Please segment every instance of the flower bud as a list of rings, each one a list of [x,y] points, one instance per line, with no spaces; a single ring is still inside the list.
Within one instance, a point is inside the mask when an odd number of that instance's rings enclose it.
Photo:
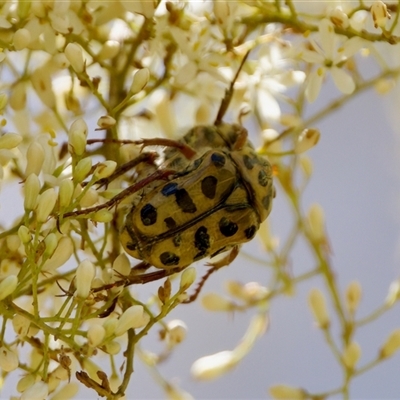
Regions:
[[[89,295],[91,287],[92,282],[95,276],[95,267],[90,261],[86,259],[80,263],[77,269],[76,274],[75,282],[76,290],[75,295],[80,299],[86,300]]]
[[[9,103],[12,109],[16,111],[22,110],[25,108],[26,104],[26,99],[27,95],[26,90],[26,84],[24,81],[20,81],[13,85],[13,89],[10,94],[10,96]]]
[[[122,253],[114,260],[112,268],[114,272],[114,278],[117,279],[121,279],[121,276],[128,276],[130,272],[131,268],[130,262],[126,254]]]
[[[58,53],[52,57],[52,62],[54,66],[58,69],[65,69],[69,67],[70,65],[70,63],[64,53]]]
[[[65,208],[71,204],[71,202],[74,190],[74,186],[72,180],[70,179],[65,179],[60,183],[59,194],[59,200],[60,208]]]
[[[12,371],[18,368],[19,364],[19,362],[17,354],[3,346],[1,347],[0,348],[0,367],[3,371],[8,372]]]
[[[194,267],[188,267],[183,271],[181,275],[180,286],[180,290],[185,290],[189,288],[192,285],[196,278],[196,271]]]
[[[165,389],[167,397],[168,400],[194,400],[194,398],[192,395],[173,384],[168,384]]]
[[[34,375],[32,374],[31,374],[23,376],[18,382],[17,385],[17,391],[21,393],[25,391],[35,383],[36,379]]]
[[[89,344],[92,347],[97,347],[103,341],[106,332],[103,326],[101,325],[95,324],[97,325],[93,325],[88,329],[87,336]]]
[[[332,23],[336,26],[340,28],[345,29],[349,27],[349,19],[347,14],[343,12],[343,10],[338,6],[333,9],[330,14],[329,17]]]
[[[46,261],[42,267],[42,271],[48,271],[46,272],[54,271],[58,268],[66,263],[72,255],[74,250],[72,240],[68,237],[62,237],[58,242],[57,246],[51,258]]]
[[[25,182],[24,189],[24,207],[26,211],[30,211],[34,209],[36,207],[40,189],[40,183],[39,179],[35,173],[31,173],[28,177]]]
[[[375,28],[385,28],[388,19],[392,18],[391,17],[390,13],[388,12],[386,4],[381,1],[375,1],[372,5],[370,9],[372,16]]]
[[[325,329],[328,328],[330,323],[329,316],[326,305],[325,299],[322,292],[318,289],[312,289],[309,294],[308,301],[312,312],[316,321],[321,329]]]
[[[14,133],[5,133],[4,135],[0,136],[0,149],[11,149],[17,147],[22,141],[22,136],[18,134]]]
[[[362,289],[361,286],[359,282],[353,281],[355,282],[351,282],[347,288],[346,293],[346,304],[348,311],[352,314],[357,310],[360,302],[362,293]]]
[[[55,188],[50,188],[41,194],[38,200],[38,203],[36,211],[36,218],[38,222],[43,223],[46,221],[53,209],[56,203],[57,198],[57,194],[54,189]]]
[[[30,321],[23,316],[18,314],[17,315],[16,314],[12,320],[12,322],[13,328],[16,334],[22,339],[26,336],[27,336],[30,326]]]
[[[77,394],[79,390],[79,385],[75,382],[71,382],[66,384],[59,390],[54,394],[52,394],[51,400],[67,400],[77,398]]]
[[[52,372],[52,375],[56,378],[60,380],[69,380],[69,374],[67,370],[60,365]],[[51,399],[53,400],[53,398]]]
[[[112,117],[108,115],[104,116],[102,116],[98,119],[97,124],[100,128],[104,129],[108,129],[112,127],[116,124],[116,120]]]
[[[68,138],[70,147],[75,154],[80,156],[85,152],[88,128],[86,123],[81,117],[73,122],[69,130],[68,134]]]
[[[377,81],[374,86],[375,91],[380,95],[385,95],[389,93],[395,86],[396,88],[396,83],[395,79],[391,78],[382,78]]]
[[[133,95],[139,93],[147,84],[149,80],[150,74],[148,69],[147,68],[143,68],[138,70],[134,73],[132,84],[130,89],[130,93]]]
[[[114,355],[118,354],[121,350],[121,345],[116,341],[113,341],[105,343],[104,347],[102,347],[107,354]]]
[[[312,237],[315,242],[323,242],[325,239],[325,222],[324,213],[322,207],[318,204],[314,204],[310,207],[308,215],[308,219],[310,230]]]
[[[317,144],[320,138],[320,132],[316,129],[306,129],[302,131],[302,132],[299,136],[295,145],[294,149],[294,153],[299,154],[307,151],[313,147]]]
[[[8,237],[7,235],[6,241],[8,249],[12,252],[16,252],[20,246],[21,245],[21,241],[18,235],[9,235]]]
[[[270,386],[269,392],[273,400],[304,400],[308,397],[304,391],[302,389],[288,386],[286,385],[275,385],[271,387]]]
[[[81,182],[88,176],[91,170],[92,166],[92,161],[91,157],[87,157],[82,159],[81,159],[76,166],[74,170],[73,175],[74,180],[80,183]]]
[[[18,230],[18,235],[22,243],[25,244],[29,243],[31,241],[32,237],[29,230],[26,226],[22,225],[21,225]]]
[[[104,161],[98,164],[94,173],[96,179],[100,179],[109,177],[115,170],[117,165],[115,161],[109,160]]]
[[[397,281],[393,281],[390,285],[388,294],[385,301],[385,304],[389,306],[393,306],[395,302],[399,300],[400,298],[400,280],[395,280]]]
[[[29,388],[24,392],[22,394],[20,398],[20,400],[43,400],[47,399],[48,395],[48,386],[45,382],[41,381],[35,383]]]
[[[108,210],[102,209],[98,211],[92,216],[92,220],[98,222],[103,223],[107,223],[112,221],[114,217],[114,214]]]
[[[208,356],[202,357],[194,362],[191,368],[191,373],[196,379],[203,380],[209,380],[214,379],[218,377],[232,369],[237,363],[237,359],[233,351],[224,351]]]
[[[400,349],[400,329],[396,329],[389,336],[381,349],[380,354],[381,358],[386,358],[391,356],[397,351]]]
[[[56,97],[55,92],[53,89],[51,75],[46,66],[43,66],[38,68],[31,73],[30,80],[35,91],[37,95],[43,103],[45,105],[50,109],[53,109],[56,105]]]
[[[43,147],[37,142],[32,142],[28,148],[27,153],[27,164],[25,172],[26,176],[28,176],[33,173],[39,175],[42,168],[43,162],[44,162],[45,154]]]
[[[113,40],[109,40],[105,42],[97,56],[100,61],[114,58],[119,53],[120,49],[120,43],[117,41]]]
[[[179,320],[173,320],[167,323],[167,330],[168,328],[166,335],[167,345],[169,349],[171,349],[181,342],[186,338],[187,328],[186,324],[183,321]]]
[[[70,63],[75,72],[80,73],[84,72],[85,66],[85,61],[84,61],[82,49],[78,44],[74,43],[68,43],[64,51],[66,57]]]
[[[57,237],[55,233],[49,233],[44,240],[46,246],[44,254],[45,256],[50,257],[52,256],[57,246],[58,242]]]
[[[230,311],[234,308],[234,304],[229,300],[217,294],[213,293],[209,293],[209,294],[204,295],[201,300],[201,303],[204,308],[209,311]]]
[[[103,324],[103,326],[105,330],[105,333],[106,337],[113,335],[118,324],[118,319],[113,317],[109,317]]]
[[[23,28],[16,31],[13,38],[13,42],[14,46],[17,51],[21,50],[27,47],[31,40],[31,36],[29,31],[27,29]]]
[[[83,196],[80,201],[80,205],[83,207],[90,207],[94,205],[98,200],[99,196],[99,194],[95,189],[91,188],[90,189],[86,191],[86,192]]]
[[[346,367],[350,369],[354,369],[354,368],[358,362],[361,355],[361,349],[358,343],[354,342],[350,342],[347,346],[344,351],[342,357],[344,363]]]
[[[125,310],[118,320],[118,323],[116,327],[114,332],[116,336],[120,336],[126,332],[130,329],[133,328],[133,329],[141,327],[147,324],[149,320],[148,314],[144,313],[143,307],[139,305],[134,305]]]
[[[14,292],[17,287],[18,283],[18,279],[16,275],[10,275],[0,282],[0,300],[2,300]]]

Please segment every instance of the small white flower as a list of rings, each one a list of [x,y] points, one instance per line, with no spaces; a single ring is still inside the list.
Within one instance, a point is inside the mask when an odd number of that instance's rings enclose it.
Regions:
[[[91,287],[92,282],[95,276],[95,267],[90,261],[86,259],[80,263],[77,269],[76,274],[76,278],[75,282],[76,288],[76,297],[85,300],[89,295]]]
[[[127,330],[131,329],[135,329],[143,326],[147,324],[149,320],[149,315],[145,313],[143,307],[139,305],[134,305],[125,310],[124,312],[118,320],[118,324],[115,328],[114,334],[117,336],[123,335]]]
[[[0,348],[0,367],[3,371],[8,372],[12,371],[18,368],[19,363],[18,356],[15,352],[3,346],[1,347]]]
[[[269,41],[261,46],[257,56],[258,60],[256,64],[254,73],[248,78],[251,88],[250,92],[254,93],[253,97],[250,101],[255,103],[252,107],[256,109],[263,121],[276,121],[280,119],[281,115],[281,110],[277,99],[289,88],[302,83],[305,79],[305,75],[303,71],[294,70],[290,62],[290,57],[287,53],[292,51],[289,46],[285,46],[280,43]]]
[[[179,320],[173,320],[167,323],[167,325],[168,329],[166,333],[166,339],[168,348],[171,349],[181,342],[186,338],[187,328],[186,324],[183,321]]]
[[[303,49],[301,53],[301,58],[306,62],[317,65],[308,78],[308,83],[306,89],[306,96],[309,102],[315,101],[319,94],[325,75],[329,71],[336,86],[343,94],[351,94],[355,88],[355,83],[352,77],[340,67],[343,63],[361,49],[363,42],[361,38],[355,37],[345,40],[343,44],[339,45],[339,37],[335,32],[333,23],[327,19],[322,19],[319,25],[318,41],[310,39],[313,50]]]
[[[44,381],[40,381],[35,383],[22,394],[20,398],[22,400],[43,400],[47,398],[48,394],[48,386]]]
[[[375,1],[372,5],[370,11],[372,15],[375,29],[376,28],[380,27],[380,28],[384,29],[386,25],[388,19],[392,18],[391,17],[390,13],[388,12],[386,4],[381,1]]]
[[[253,346],[257,338],[261,336],[265,332],[267,325],[267,317],[263,314],[254,316],[244,336],[238,345],[232,351],[224,351],[208,356],[203,357],[195,361],[192,366],[191,371],[192,375],[197,379],[203,380],[207,380],[216,378],[227,372],[233,368],[246,356]]]
[[[389,336],[386,340],[384,344],[381,349],[380,356],[383,358],[391,357],[392,355],[400,349],[400,329],[395,329]]]

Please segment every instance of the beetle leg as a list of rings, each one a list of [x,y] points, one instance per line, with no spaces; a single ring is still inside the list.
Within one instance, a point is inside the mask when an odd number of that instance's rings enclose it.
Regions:
[[[248,133],[246,129],[242,128],[238,134],[238,136],[233,146],[233,150],[240,150],[243,148],[247,141],[248,137]]]
[[[186,144],[179,141],[170,139],[162,138],[152,138],[150,139],[141,139],[133,142],[134,144],[141,145],[142,149],[148,146],[159,146],[172,147],[178,149],[185,157],[185,158],[189,160],[195,157],[196,151]]]
[[[88,208],[81,210],[74,211],[63,214],[63,218],[74,217],[94,213],[103,209],[109,209],[116,205],[126,197],[133,194],[138,191],[142,189],[151,183],[158,180],[166,180],[177,171],[171,170],[158,170],[149,175],[149,176],[130,186],[115,196],[110,200],[100,205]]]
[[[184,299],[183,303],[187,304],[192,302],[196,300],[202,288],[212,273],[225,266],[229,265],[237,256],[239,252],[239,246],[235,245],[229,253],[222,259],[218,262],[212,263],[207,263],[206,265],[211,267],[201,279],[193,294],[185,300]]]
[[[125,163],[115,170],[113,174],[106,178],[103,178],[97,181],[96,184],[100,188],[103,186],[107,187],[109,183],[138,165],[143,162],[153,165],[155,165],[154,162],[158,156],[158,153],[154,152],[147,152],[141,154],[137,157]]]
[[[86,144],[103,143],[131,144],[139,145],[142,147],[142,151],[145,147],[152,146],[159,146],[172,147],[177,149],[189,160],[193,158],[197,154],[195,150],[188,145],[179,141],[165,138],[149,138],[151,139],[130,140],[108,139],[88,139]]]
[[[206,265],[211,267],[217,270],[232,263],[235,259],[239,253],[239,246],[235,245],[229,253],[219,261],[212,263],[207,263]]]
[[[143,284],[155,281],[160,279],[165,278],[181,271],[187,267],[177,267],[172,269],[166,270],[159,270],[148,273],[144,273],[153,265],[143,261],[131,268],[130,274],[117,281],[103,286],[98,288],[92,289],[93,292],[97,292],[110,289],[117,287],[124,286],[124,287],[129,286],[133,284]]]
[[[242,60],[240,65],[228,89],[227,90],[226,88],[225,95],[222,101],[216,118],[213,124],[217,126],[221,124],[224,116],[229,107],[233,95],[234,89],[234,85],[245,62],[250,52],[250,49],[245,55]]]

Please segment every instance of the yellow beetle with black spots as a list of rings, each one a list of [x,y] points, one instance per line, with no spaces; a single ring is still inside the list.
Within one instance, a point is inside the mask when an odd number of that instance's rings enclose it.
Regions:
[[[160,183],[144,195],[128,214],[121,237],[121,241],[127,253],[160,269],[183,268],[205,257],[211,257],[253,239],[261,223],[270,213],[274,191],[271,166],[265,158],[257,154],[247,138],[247,132],[242,126],[235,124],[222,124],[217,126],[199,126],[188,132],[180,141],[185,144],[197,149],[198,158],[191,160],[185,160],[177,149],[168,149],[163,167],[167,168],[179,166],[183,169],[175,174],[171,181]]]

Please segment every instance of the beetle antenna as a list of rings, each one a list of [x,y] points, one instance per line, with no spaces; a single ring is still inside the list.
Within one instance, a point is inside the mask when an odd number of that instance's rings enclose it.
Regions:
[[[248,56],[250,52],[250,50],[246,52],[246,53],[242,60],[240,65],[233,79],[230,84],[229,88],[225,90],[225,95],[221,103],[217,116],[215,120],[214,125],[219,125],[222,123],[222,119],[224,116],[228,108],[232,98],[234,89],[234,85]]]

